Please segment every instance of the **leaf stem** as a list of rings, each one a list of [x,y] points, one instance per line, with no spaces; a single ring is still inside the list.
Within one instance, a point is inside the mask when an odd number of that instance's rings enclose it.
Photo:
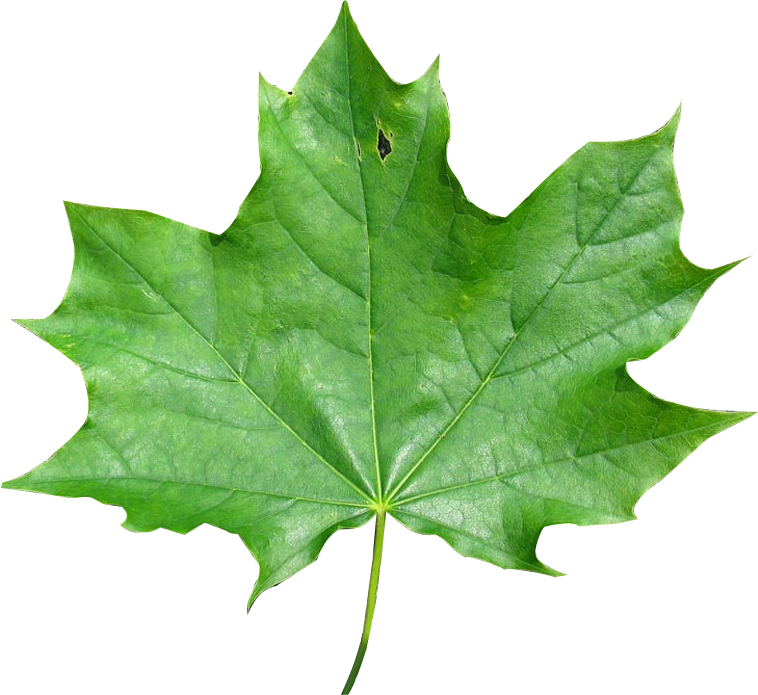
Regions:
[[[386,516],[385,510],[377,510],[372,563],[364,624],[359,647],[353,666],[343,689],[342,695],[348,695],[351,691],[359,672],[367,649],[376,601],[382,554]]]

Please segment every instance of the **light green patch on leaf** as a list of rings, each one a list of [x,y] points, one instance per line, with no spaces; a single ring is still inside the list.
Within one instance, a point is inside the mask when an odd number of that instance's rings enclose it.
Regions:
[[[393,82],[374,58],[344,6],[336,25],[290,93],[260,80],[260,175],[230,228],[218,236],[147,212],[66,204],[76,251],[71,283],[61,305],[46,319],[19,322],[80,365],[87,384],[90,414],[80,431],[46,463],[3,487],[73,497],[89,497],[126,509],[125,527],[136,532],[164,528],[184,534],[205,523],[239,535],[258,561],[261,571],[251,599],[313,562],[331,534],[388,513],[415,532],[440,536],[460,553],[505,567],[556,575],[534,552],[542,529],[552,524],[600,524],[631,520],[636,501],[708,437],[748,417],[749,413],[698,410],[660,400],[637,385],[626,372],[627,361],[646,358],[678,335],[708,287],[735,264],[713,269],[697,268],[682,255],[678,242],[682,209],[671,156],[679,112],[661,129],[637,140],[587,144],[560,166],[507,218],[490,215],[469,202],[447,163],[449,116],[435,61],[423,76],[406,86]]]

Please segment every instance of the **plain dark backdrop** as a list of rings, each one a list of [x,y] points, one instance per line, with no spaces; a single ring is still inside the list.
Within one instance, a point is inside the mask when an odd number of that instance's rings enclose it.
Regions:
[[[714,643],[729,636],[747,601],[751,511],[747,472],[754,468],[752,420],[709,441],[637,505],[638,522],[606,527],[546,529],[537,548],[541,559],[571,576],[559,579],[502,570],[459,556],[439,539],[415,535],[389,521],[378,608],[368,656],[354,693],[435,691],[465,673],[473,692],[498,692],[513,681],[549,685],[583,684],[597,659],[622,673],[630,686],[675,644],[687,648],[688,661],[708,670]],[[148,210],[220,233],[257,177],[256,72],[288,90],[335,21],[339,2],[308,7],[271,6],[266,20],[216,10],[173,18],[162,25],[151,13],[103,17],[94,33],[69,14],[45,50],[44,69],[12,73],[14,131],[5,134],[22,155],[14,166],[13,187],[19,218],[5,233],[6,266],[16,273],[6,293],[11,317],[42,317],[54,309],[66,288],[73,252],[61,200]],[[261,597],[247,616],[244,608],[257,568],[238,538],[206,526],[185,537],[164,531],[139,536],[119,528],[124,512],[92,502],[4,491],[0,495],[3,584],[1,598],[3,630],[13,638],[9,663],[35,669],[36,678],[74,679],[91,661],[113,668],[124,683],[150,681],[183,686],[208,677],[224,692],[242,671],[264,692],[339,692],[352,662],[361,629],[374,526],[338,533],[329,541],[317,563]],[[750,183],[737,168],[756,159],[729,84],[718,76],[680,79],[675,37],[660,54],[631,49],[660,41],[640,21],[639,36],[548,43],[535,29],[480,12],[422,18],[356,1],[351,6],[362,33],[389,73],[398,81],[414,80],[441,52],[441,79],[452,113],[451,165],[474,203],[504,216],[564,159],[588,140],[619,140],[646,134],[662,126],[685,97],[674,160],[686,208],[681,249],[698,265],[713,267],[756,252]],[[756,409],[753,330],[755,259],[718,281],[679,338],[647,362],[631,365],[631,374],[654,394],[689,405],[718,409]],[[76,366],[20,328],[7,323],[5,380],[9,402],[1,478],[16,477],[49,456],[84,422],[87,396]],[[269,690],[259,685],[266,674],[279,674],[280,686]],[[512,48],[512,39],[536,31],[527,48]]]

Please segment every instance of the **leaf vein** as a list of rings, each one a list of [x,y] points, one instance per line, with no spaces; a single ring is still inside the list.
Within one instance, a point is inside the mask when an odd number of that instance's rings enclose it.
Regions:
[[[285,225],[279,216],[275,201],[277,197],[272,194],[272,201],[274,208],[274,213],[278,224],[287,235],[296,247],[311,265],[321,274],[325,276],[338,285],[348,291],[362,302],[366,302],[366,298],[362,296],[351,287],[334,276],[325,271],[306,250],[289,227]]]
[[[584,453],[580,455],[544,462],[506,473],[479,479],[426,492],[393,502],[393,507],[397,508],[418,500],[456,490],[468,488],[492,482],[501,481],[556,465],[571,463],[586,458],[599,455],[603,455],[628,448],[648,444],[653,445],[657,442],[677,437],[683,437],[695,432],[717,428],[719,424],[710,424],[655,437],[628,443],[606,449],[602,449]]]
[[[198,328],[178,310],[176,306],[154,287],[143,274],[109,243],[77,212],[76,214],[83,223],[106,247],[141,279],[187,326],[194,333],[213,351],[239,383],[245,388],[254,399],[258,402],[294,437],[318,460],[322,463],[337,477],[363,498],[370,501],[370,497],[319,453],[298,434],[276,411],[271,408],[243,378],[230,363]]]
[[[474,402],[494,376],[498,368],[527,325],[545,303],[586,250],[607,218],[619,204],[628,189],[632,188],[643,171],[659,150],[660,145],[655,148],[651,154],[640,167],[631,181],[626,188],[621,190],[617,199],[579,249],[569,264],[560,274],[508,342],[493,366],[485,378],[456,415],[389,494],[388,501],[392,501],[398,493],[412,476],[441,442]],[[578,206],[578,198],[576,204]]]
[[[361,220],[355,213],[350,210],[329,190],[312,169],[303,155],[289,138],[281,123],[274,114],[272,108],[272,119],[281,135],[283,140],[301,163],[303,167],[336,205],[361,225],[365,224],[364,220]],[[272,105],[267,94],[266,99],[270,106]]]
[[[215,490],[229,491],[233,493],[240,493],[267,496],[329,506],[340,506],[367,509],[366,504],[329,499],[305,497],[273,492],[269,491],[215,483],[188,481],[177,479],[172,480],[133,475],[131,476],[116,476],[105,478],[91,477],[70,477],[59,479],[48,479],[34,483],[35,486],[74,482],[102,482],[109,484],[119,481],[153,483],[160,485],[176,485],[207,488]]]
[[[657,312],[660,308],[669,304],[687,293],[717,277],[720,273],[714,272],[661,303],[647,308],[633,315],[599,330],[537,361],[511,372],[502,373],[492,377],[493,381],[515,376],[524,372],[529,371],[542,364],[548,362],[578,346],[604,334],[608,335],[620,343],[621,341],[610,332],[615,329],[633,321],[651,312]]]
[[[366,303],[367,338],[369,377],[369,394],[374,464],[377,482],[376,493],[380,503],[383,496],[383,489],[378,449],[378,439],[376,423],[374,384],[372,319],[372,258],[365,185],[361,160],[357,158],[357,151],[355,152],[357,163],[365,223],[364,223],[367,259],[367,280]],[[347,103],[352,131],[353,140],[357,142],[355,119],[352,106],[349,48],[349,34],[347,22],[347,14],[345,13],[343,20],[345,47],[345,61],[347,84]]]

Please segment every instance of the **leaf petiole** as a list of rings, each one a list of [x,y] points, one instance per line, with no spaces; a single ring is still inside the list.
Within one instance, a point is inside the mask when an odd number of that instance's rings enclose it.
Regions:
[[[348,695],[351,691],[359,672],[367,649],[376,601],[382,554],[386,516],[386,511],[382,509],[377,511],[371,571],[364,624],[359,647],[350,673],[343,689],[342,695]]]

